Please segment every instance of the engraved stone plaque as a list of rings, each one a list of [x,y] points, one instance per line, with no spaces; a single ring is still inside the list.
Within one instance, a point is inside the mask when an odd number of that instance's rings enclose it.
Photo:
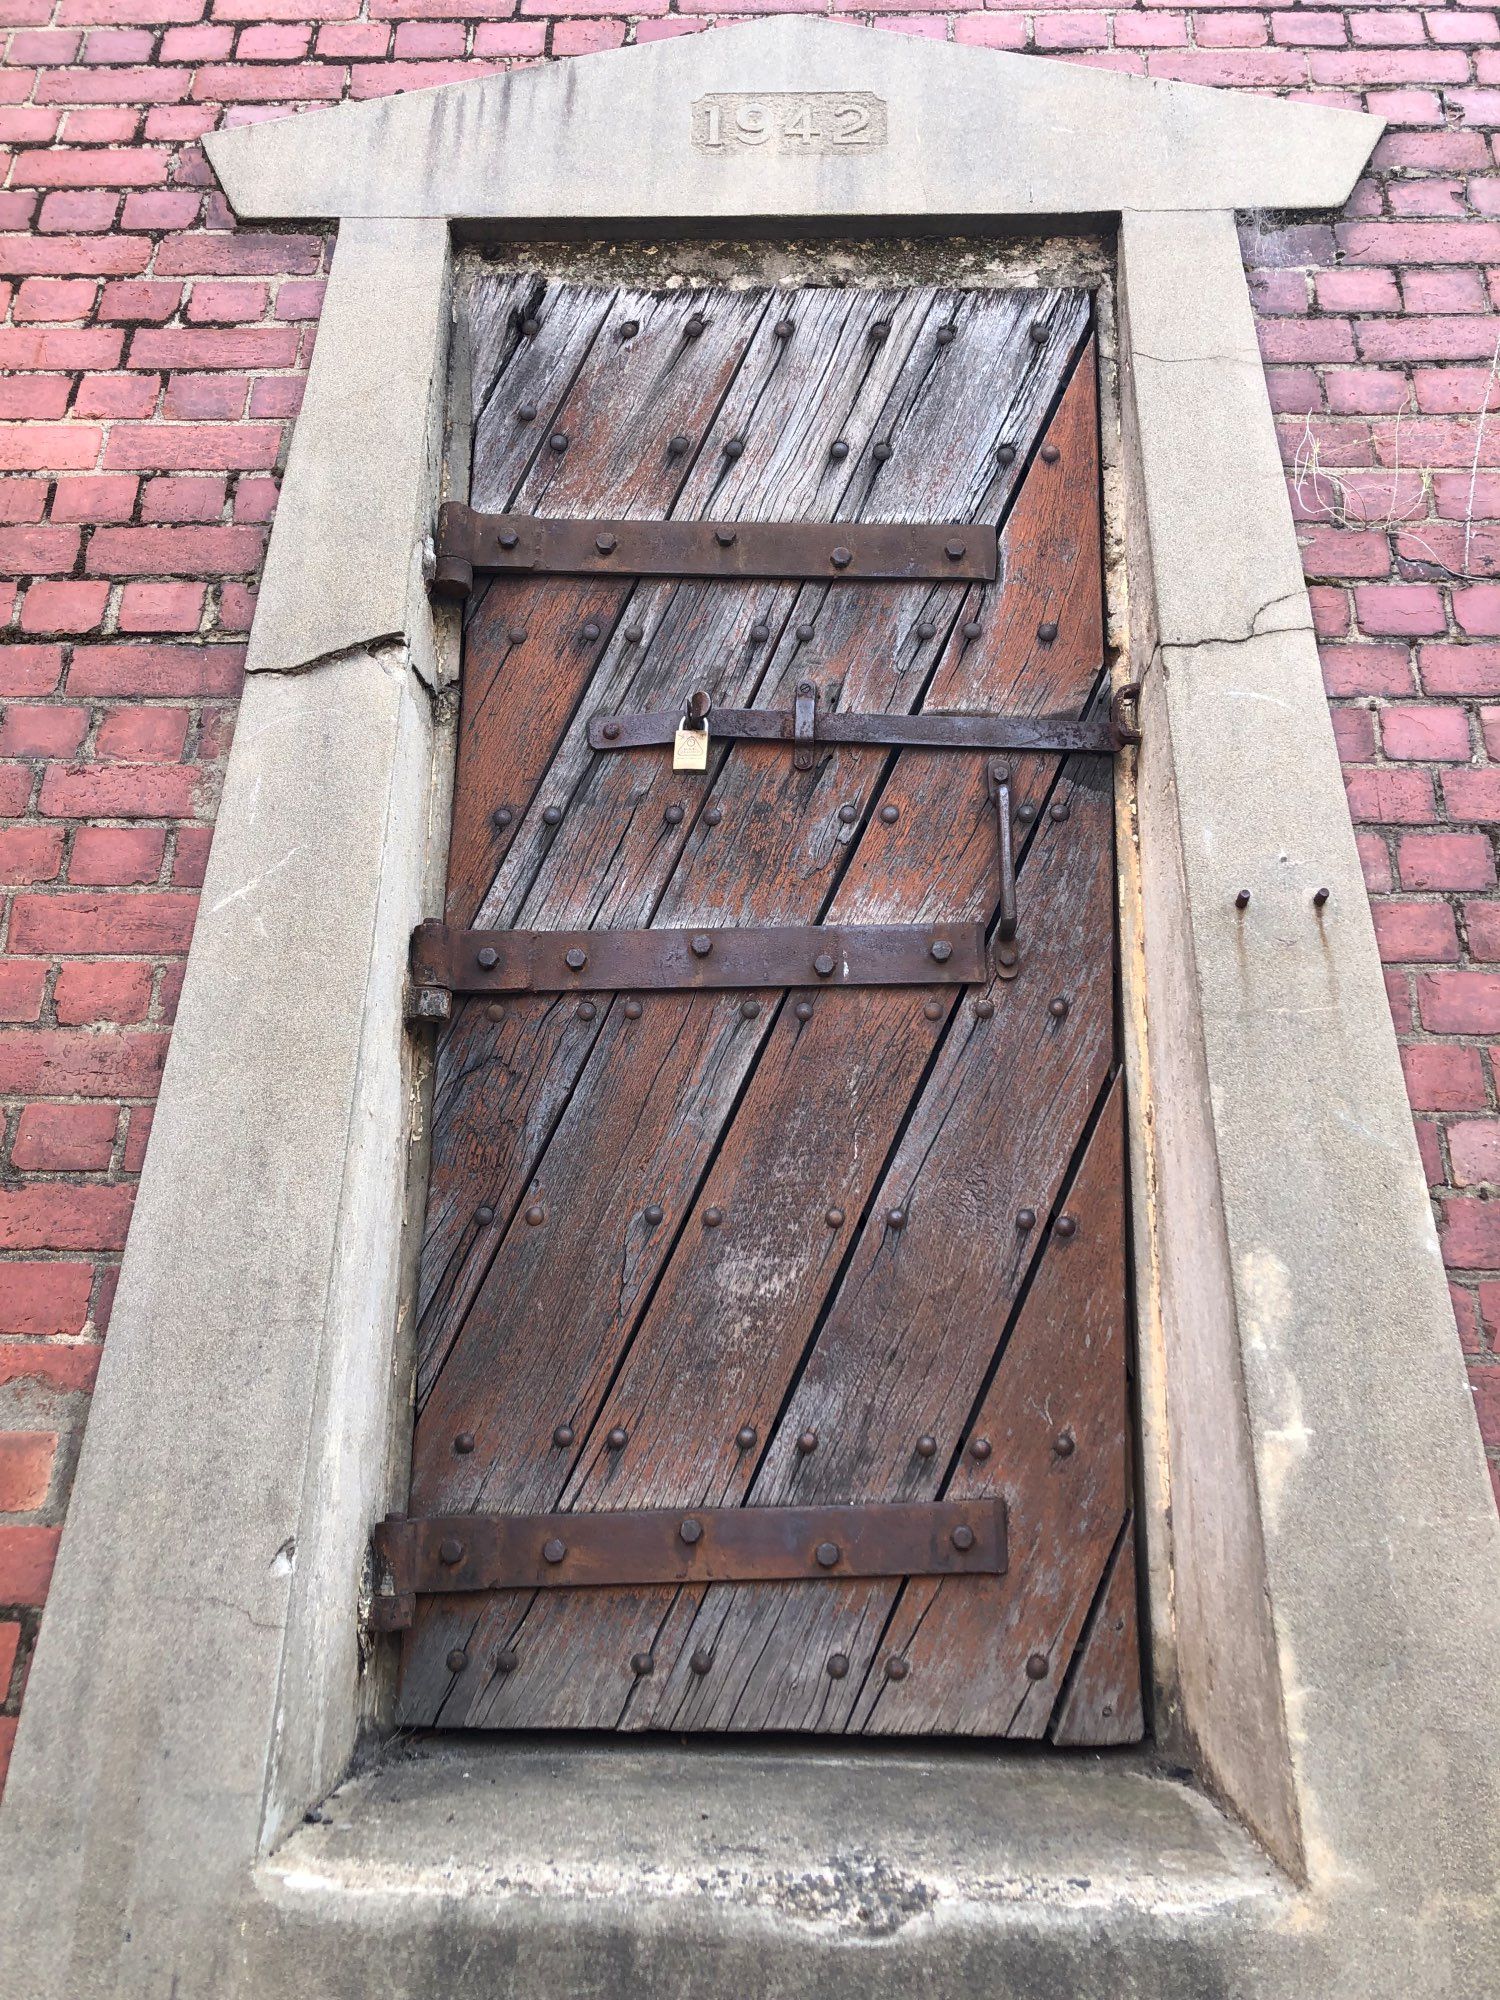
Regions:
[[[783,154],[832,154],[885,147],[887,140],[887,101],[871,92],[808,92],[718,93],[698,98],[692,106],[692,142],[702,150],[718,152],[764,149]]]

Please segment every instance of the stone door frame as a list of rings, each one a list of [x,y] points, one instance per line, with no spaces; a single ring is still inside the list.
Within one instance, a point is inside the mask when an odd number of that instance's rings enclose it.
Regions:
[[[311,1890],[302,1819],[346,1774],[368,1702],[357,1598],[370,1525],[404,1489],[406,1377],[401,1321],[422,1139],[420,1068],[402,1013],[407,934],[439,901],[446,827],[444,723],[457,661],[456,619],[427,600],[431,526],[442,480],[454,230],[530,235],[979,233],[1008,223],[1114,227],[1129,648],[1146,733],[1124,815],[1134,1202],[1158,1727],[1277,1864],[1271,1890],[1217,1914],[1209,1849],[1234,1831],[1206,1808],[1200,1941],[1163,1960],[1152,1991],[1203,1991],[1210,1965],[1242,1991],[1481,1991],[1497,1828],[1497,1532],[1345,803],[1235,230],[1235,210],[1343,203],[1382,128],[1364,116],[789,18],[216,134],[206,148],[241,219],[338,218],[337,254],[264,573],[235,745],[113,1320],[0,1820],[9,1927],[0,1938],[0,1987],[74,1993],[261,1992],[325,1959],[360,1992],[399,1992],[366,1901]],[[1150,1868],[1102,1914],[1067,1882],[1068,1841],[1098,1810],[1087,1765],[1053,1775],[1057,1898],[1027,1927],[1001,1895],[985,1907],[992,1991],[1029,1991],[1018,1953],[1066,1930],[1173,1945],[1184,1927]],[[777,95],[878,103],[881,138],[852,152],[708,143],[701,105]],[[502,1896],[485,1919],[514,1993],[554,1990],[515,1971]],[[402,1904],[411,1933],[448,1921],[432,1883]],[[622,1877],[620,1924],[672,1924]],[[869,1842],[915,1837],[876,1819]],[[1119,1990],[1104,1953],[1097,1991]]]

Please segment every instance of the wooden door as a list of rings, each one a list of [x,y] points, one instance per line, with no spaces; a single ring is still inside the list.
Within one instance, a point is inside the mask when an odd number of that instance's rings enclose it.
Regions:
[[[1111,758],[1051,751],[1008,756],[1018,925],[968,982],[821,984],[811,971],[777,988],[456,993],[439,1033],[409,1518],[389,1527],[388,1551],[452,1530],[403,1604],[402,1719],[441,1726],[966,1733],[1106,1744],[1141,1734],[1128,1422],[1123,1120],[1116,1031]],[[996,581],[508,573],[479,579],[468,610],[446,920],[452,932],[756,931],[773,926],[996,924],[1002,890],[992,757],[960,748],[710,739],[703,771],[675,770],[671,747],[598,748],[600,718],[684,711],[700,689],[718,710],[792,711],[814,689],[820,716],[865,715],[874,736],[908,716],[1086,717],[1104,711],[1095,363],[1087,294],[923,289],[631,291],[495,276],[475,294],[473,508],[513,516],[615,521],[979,524],[1000,542]],[[626,1577],[585,1516],[646,1516],[716,1549],[748,1510],[854,1508],[826,1575],[691,1567],[668,1582]],[[952,1520],[935,1502],[999,1521],[1005,1565],[978,1573],[847,1574],[848,1550]],[[550,1537],[526,1587],[444,1589],[440,1568],[496,1515],[507,1533]]]

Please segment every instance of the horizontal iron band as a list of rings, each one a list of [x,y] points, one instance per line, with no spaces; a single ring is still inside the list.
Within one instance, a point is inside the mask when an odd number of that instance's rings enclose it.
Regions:
[[[433,921],[418,926],[412,937],[412,978],[415,986],[459,992],[564,992],[958,984],[982,980],[986,975],[985,926],[972,922],[889,925],[569,931],[464,930]]]
[[[917,713],[909,715],[850,712],[815,715],[811,741],[816,745],[860,744],[891,748],[929,748],[983,751],[1081,753],[1113,755],[1119,747],[1113,725],[1106,714],[1084,719],[966,714]],[[671,744],[684,720],[681,710],[599,715],[587,724],[590,748],[604,752]],[[694,728],[705,725],[710,739],[794,744],[793,711],[711,708],[691,721]]]
[[[447,594],[465,594],[464,575],[476,569],[533,574],[818,579],[857,581],[993,581],[998,573],[998,538],[994,526],[896,523],[730,522],[559,519],[475,512],[461,503],[446,503],[440,511],[437,550],[440,588]]]
[[[1004,1499],[991,1497],[956,1501],[828,1507],[714,1507],[587,1513],[389,1518],[376,1530],[376,1548],[397,1600],[415,1595],[521,1588],[569,1588],[656,1584],[1003,1574],[1007,1567],[1007,1523]]]

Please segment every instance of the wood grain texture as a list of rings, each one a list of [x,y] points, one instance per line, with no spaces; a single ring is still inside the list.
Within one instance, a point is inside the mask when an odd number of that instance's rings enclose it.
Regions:
[[[1050,1732],[1052,1741],[1067,1746],[1121,1744],[1139,1741],[1144,1733],[1144,1722],[1133,1514],[1127,1513],[1116,1550]]]
[[[1021,478],[997,587],[509,579],[491,584],[468,621],[450,921],[543,928],[990,917],[995,903],[995,831],[977,755],[824,747],[809,774],[766,745],[715,746],[705,775],[674,774],[661,750],[598,758],[585,743],[591,713],[682,705],[698,686],[728,706],[786,707],[803,678],[841,708],[1081,711],[1099,668],[1098,512],[1092,349],[1053,410],[1087,320],[1079,295],[905,292],[631,294],[496,281],[475,324],[475,505],[538,511],[754,519],[997,519]],[[939,1162],[971,1118],[953,1063],[978,1023],[948,992],[933,1020],[924,990],[859,989],[816,995],[809,1020],[774,993],[506,999],[461,1007],[440,1047],[433,1186],[422,1270],[421,1372],[411,1511],[770,1502],[803,1399],[858,1414],[859,1452],[821,1451],[797,1498],[930,1497],[952,1454],[948,1442],[915,1482],[894,1438],[903,1395],[839,1325],[864,1325],[890,1259],[882,1217],[912,1131],[927,1133],[903,1169],[924,1210],[941,1211]],[[484,1726],[885,1727],[853,1718],[897,1588],[812,1586],[558,1592],[424,1599],[403,1659],[403,1717]],[[1022,868],[1022,921],[1104,950],[1097,985],[1109,995],[1108,783],[1091,793],[1072,766],[1055,791],[1077,811],[1038,823]],[[1074,1137],[1110,1062],[1111,1011],[1085,996],[1049,1049],[1076,1041]],[[960,1429],[1004,1329],[1004,1300],[952,1369],[950,1430]],[[725,1673],[718,1597],[736,1600],[758,1673]],[[1022,980],[994,984],[990,1057],[1027,1021]],[[1014,757],[1016,805],[1041,806],[1058,760]],[[856,1635],[851,1673],[835,1683],[823,1672],[831,1620]],[[1093,827],[1103,843],[1069,888],[1061,860]],[[1061,1138],[1035,1184],[1055,1191],[1073,1140]],[[1024,1076],[1032,1052],[1023,1030],[1009,1068]],[[523,308],[542,320],[535,338],[516,332]],[[687,1663],[706,1644],[716,1652],[708,1675]],[[908,1268],[925,1258],[913,1213]]]

